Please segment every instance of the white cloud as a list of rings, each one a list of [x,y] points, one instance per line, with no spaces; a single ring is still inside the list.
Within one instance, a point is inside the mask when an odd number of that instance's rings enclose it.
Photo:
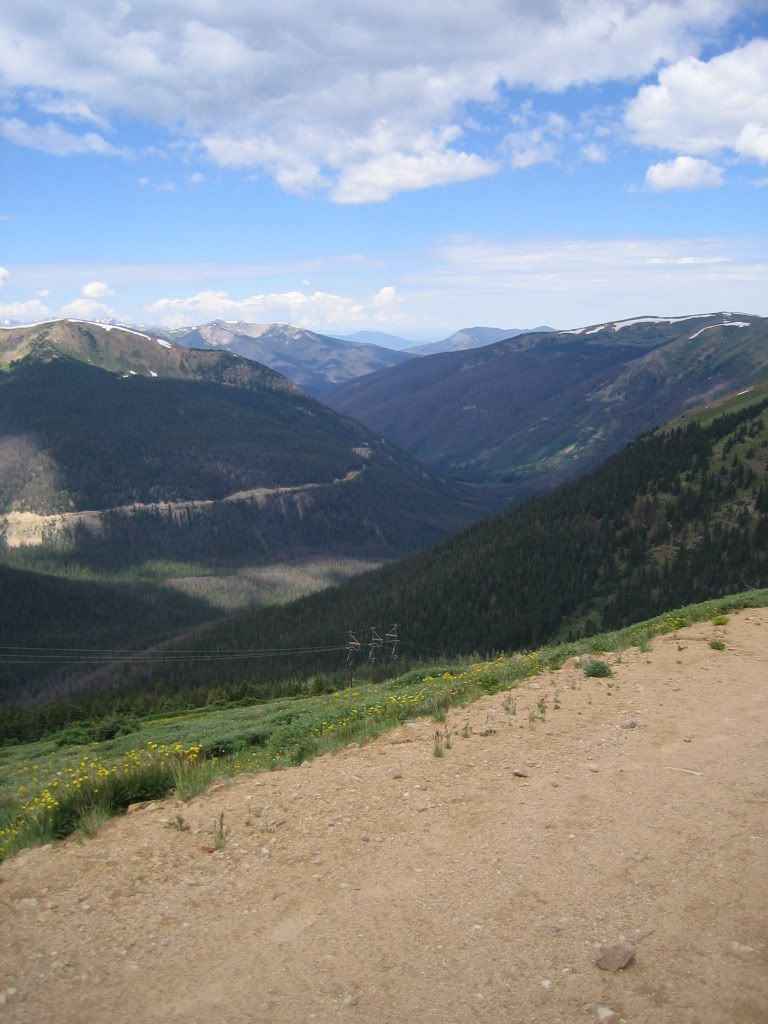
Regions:
[[[217,318],[243,320],[253,322],[285,322],[300,326],[318,329],[324,327],[379,321],[390,322],[399,318],[399,301],[395,288],[386,285],[367,301],[320,291],[309,293],[296,291],[267,294],[257,294],[240,299],[234,298],[224,291],[202,291],[192,296],[181,298],[162,298],[148,305],[147,309],[160,324],[171,327],[203,322]]]
[[[24,322],[37,322],[43,320],[48,317],[49,311],[47,307],[37,299],[32,300],[0,304],[0,319],[7,319],[18,320]]]
[[[530,101],[526,101],[511,119],[515,130],[507,134],[501,147],[508,155],[513,168],[524,169],[540,163],[555,162],[559,156],[561,144],[568,129],[568,123],[563,116],[553,112],[538,114]]]
[[[60,97],[50,97],[34,100],[34,105],[39,112],[62,117],[68,120],[90,122],[105,130],[108,126],[105,119],[96,114],[86,102],[70,97],[62,96]]]
[[[749,123],[745,125],[739,133],[734,148],[741,155],[754,158],[763,163],[768,163],[768,112],[767,114],[765,124]],[[766,86],[768,89],[768,72],[766,78]],[[768,50],[765,56],[768,60]],[[768,103],[765,108],[768,110]]]
[[[0,288],[4,287],[4,286],[9,275],[9,273],[7,269],[3,267],[0,267]]]
[[[137,184],[143,188],[151,188],[156,191],[165,192],[174,192],[177,190],[177,186],[175,182],[158,183],[156,184],[152,182],[150,178],[146,176],[142,176],[137,179]]]
[[[66,318],[92,320],[110,318],[112,315],[112,311],[109,307],[95,299],[82,297],[62,306],[59,312],[60,316]]]
[[[86,298],[91,299],[101,299],[112,295],[113,291],[106,283],[95,281],[85,284],[81,288],[81,295]]]
[[[435,269],[403,280],[398,284],[410,311],[439,311],[447,323],[485,322],[502,326],[525,326],[544,323],[567,328],[641,315],[669,315],[722,310],[768,314],[765,281],[768,276],[768,243],[763,239],[694,238],[666,239],[580,239],[512,243],[460,236],[441,243],[434,252]]]
[[[747,45],[713,58],[707,62],[690,57],[662,70],[658,76],[658,84],[642,87],[627,109],[626,122],[635,141],[652,146],[700,155],[711,155],[730,150],[740,156],[768,163],[768,39],[755,39]]]
[[[199,172],[194,172],[188,176],[188,183],[195,185],[204,183],[206,181],[206,177],[203,173]]]
[[[581,155],[586,161],[594,163],[602,163],[606,162],[608,156],[606,147],[601,144],[592,143],[583,146],[581,149]]]
[[[651,165],[646,171],[645,182],[653,191],[663,191],[679,189],[697,189],[723,186],[722,169],[706,160],[688,156],[679,156],[672,160]]]
[[[385,201],[400,192],[465,181],[492,174],[498,169],[496,164],[477,155],[453,150],[436,150],[430,153],[406,154],[394,152],[353,165],[343,170],[330,197],[338,203],[355,204]]]
[[[757,179],[752,182],[753,187],[762,188],[768,187],[768,176],[763,178]]]
[[[384,17],[372,0],[328,0],[321,11],[309,0],[274,5],[173,0],[172,14],[152,0],[106,5],[96,0],[38,0],[34,18],[22,4],[10,5],[0,29],[0,86],[43,104],[59,103],[60,117],[148,120],[205,152],[217,163],[270,175],[284,188],[297,192],[323,191],[344,202],[375,200],[400,191],[490,174],[493,165],[481,155],[456,147],[452,127],[468,124],[468,104],[496,103],[507,87],[558,91],[574,86],[637,78],[663,64],[690,58],[743,4],[743,0],[541,0],[481,0],[480,6],[391,0]],[[100,135],[74,136],[55,125],[31,128],[18,123],[11,133],[19,144],[42,144],[51,152],[116,152]],[[511,157],[518,167],[553,158],[557,138],[536,125],[545,137],[511,140]],[[430,148],[413,142],[426,137],[436,141]]]
[[[127,156],[127,150],[114,146],[97,133],[89,132],[82,134],[73,133],[50,121],[43,124],[34,125],[17,118],[1,118],[0,123],[0,136],[17,145],[38,150],[59,156],[67,156],[77,154],[92,154],[108,156]]]

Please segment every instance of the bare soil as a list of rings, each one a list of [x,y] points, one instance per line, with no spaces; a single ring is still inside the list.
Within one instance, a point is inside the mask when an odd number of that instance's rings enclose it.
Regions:
[[[242,776],[187,804],[162,801],[106,824],[93,840],[24,852],[0,869],[0,1020],[40,1024],[151,1022],[291,1024],[301,1022],[556,1024],[597,1021],[596,1004],[610,1007],[630,1024],[766,1024],[768,1005],[768,610],[740,612],[723,630],[706,623],[654,641],[652,651],[612,656],[614,679],[588,679],[575,663],[531,681],[510,695],[491,696],[447,717],[453,743],[441,759],[433,755],[434,722],[415,721],[369,744],[271,775]],[[600,971],[593,962],[596,942],[633,939],[637,958],[622,972]],[[229,832],[224,849],[214,852],[213,827],[222,812]],[[529,712],[546,695],[546,721],[529,725]],[[719,635],[727,642],[722,653],[708,646]],[[179,813],[190,830],[168,827]]]

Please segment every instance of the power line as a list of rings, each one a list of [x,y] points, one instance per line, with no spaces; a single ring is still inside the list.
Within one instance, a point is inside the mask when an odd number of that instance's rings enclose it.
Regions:
[[[165,664],[198,663],[276,658],[335,652],[346,650],[342,645],[255,652],[249,651],[224,652],[212,654],[181,654],[149,653],[105,654],[95,653],[91,654],[21,653],[0,655],[0,664],[17,665],[52,664]]]

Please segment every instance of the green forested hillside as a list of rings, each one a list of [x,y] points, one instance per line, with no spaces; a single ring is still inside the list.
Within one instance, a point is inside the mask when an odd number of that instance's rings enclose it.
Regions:
[[[340,671],[344,663],[344,651],[219,662],[199,661],[199,656],[250,649],[292,649],[343,645],[350,627],[365,641],[370,627],[399,622],[405,657],[520,649],[618,627],[685,603],[768,585],[768,387],[763,387],[722,406],[714,416],[710,409],[636,441],[586,477],[475,526],[425,552],[284,607],[238,615],[184,643],[195,655],[181,664],[155,666],[149,691],[145,668],[104,676],[105,687],[137,687],[135,697],[93,696],[89,709],[163,706],[166,702],[186,704],[289,692],[292,685],[301,688],[311,673]]]
[[[567,331],[523,335],[465,352],[450,352],[411,361],[340,385],[322,395],[329,405],[388,436],[434,469],[464,479],[504,482],[517,497],[540,493],[593,467],[634,438],[686,410],[756,383],[768,373],[768,319],[746,314],[720,313],[687,317],[642,317]]]
[[[26,351],[0,372],[0,528],[15,566],[36,568],[76,562],[108,571],[160,558],[215,566],[258,565],[315,552],[381,559],[393,557],[433,543],[484,511],[419,466],[411,457],[352,420],[339,416],[270,370],[228,353],[197,352],[206,369],[194,378],[176,371],[196,354],[160,346],[155,339],[126,334],[120,359],[149,360],[144,372],[114,372],[117,332],[63,325],[63,342],[53,330],[44,340],[25,339]],[[88,352],[97,352],[110,369],[90,364]],[[167,376],[150,368],[170,359]]]
[[[106,648],[134,649],[167,640],[168,636],[212,619],[216,612],[205,602],[150,586],[125,583],[115,584],[59,578],[0,566],[0,706],[9,699],[26,700],[33,697],[40,679],[45,677],[47,698],[56,699],[66,693],[68,672],[58,658],[74,659],[78,651]],[[35,648],[47,648],[51,653],[33,654]]]
[[[328,641],[345,637],[345,630],[398,621],[406,644],[454,653],[534,647],[550,639],[617,627],[683,603],[768,584],[768,414],[768,397],[757,396],[748,406],[732,413],[726,408],[705,426],[694,420],[640,439],[586,477],[475,526],[423,553],[287,607],[238,618],[205,636],[204,645],[261,644]]]

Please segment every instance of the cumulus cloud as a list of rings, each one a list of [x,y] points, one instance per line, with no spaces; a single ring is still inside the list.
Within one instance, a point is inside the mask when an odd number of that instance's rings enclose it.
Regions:
[[[651,165],[646,171],[645,182],[653,191],[663,191],[681,189],[696,189],[718,187],[724,183],[722,169],[706,160],[688,156],[679,156],[672,160]]]
[[[607,149],[603,144],[592,143],[583,146],[581,150],[582,159],[592,163],[604,163],[607,159]]]
[[[540,163],[547,163],[556,161],[560,152],[560,147],[568,128],[568,122],[562,115],[552,112],[541,114],[535,112],[531,103],[528,100],[512,118],[514,130],[506,135],[502,148],[509,156],[511,166],[518,169],[524,169]]]
[[[62,306],[60,310],[60,316],[67,318],[89,320],[104,319],[112,316],[112,311],[109,307],[95,299],[82,297]]]
[[[38,322],[47,318],[49,314],[49,310],[43,303],[36,299],[16,302],[11,303],[0,304],[0,319],[7,319],[16,320],[24,322]]]
[[[106,283],[94,281],[84,284],[81,288],[81,295],[86,298],[91,299],[101,299],[112,295],[113,291]]]
[[[400,192],[465,181],[495,173],[498,167],[494,162],[486,160],[475,154],[452,150],[441,151],[437,149],[433,152],[413,154],[394,152],[353,165],[343,170],[330,196],[338,203],[356,204],[385,201]]]
[[[97,133],[89,132],[82,134],[74,133],[51,121],[41,124],[32,124],[15,117],[0,119],[0,136],[17,145],[31,148],[59,156],[68,156],[76,154],[93,154],[107,156],[126,156],[128,150],[114,146]]]
[[[0,267],[0,288],[4,287],[4,286],[9,275],[9,273],[7,269],[3,267]]]
[[[86,102],[65,96],[38,99],[35,105],[40,112],[61,117],[66,120],[91,122],[104,130],[108,127],[107,123],[104,118],[95,113]]]
[[[702,156],[729,150],[742,157],[768,162],[768,39],[756,39],[746,45],[705,62],[690,56],[662,70],[656,84],[642,87],[627,109],[626,122],[635,142]]]
[[[23,5],[11,5],[0,28],[0,84],[49,111],[52,97],[62,103],[61,118],[90,114],[105,121],[129,118],[150,121],[202,148],[215,163],[272,175],[282,187],[298,193],[324,191],[340,202],[366,202],[365,176],[371,177],[370,199],[492,173],[492,161],[457,145],[451,127],[466,125],[468,104],[496,103],[508,87],[552,90],[644,76],[660,65],[689,58],[741,6],[741,0],[549,0],[535,5],[526,0],[483,0],[481,6],[392,0],[383,17],[380,6],[364,0],[350,7],[346,0],[329,0],[321,14],[311,0],[298,0],[282,6],[174,0],[172,18],[152,0],[106,5],[96,0],[75,0],[65,5],[39,0],[32,19]],[[45,144],[49,152],[115,151],[99,134],[76,136],[57,126],[16,125],[11,133],[19,144]],[[553,137],[544,130],[545,138],[511,141],[511,158],[519,167],[551,158]],[[431,148],[413,142],[426,136],[436,141]]]
[[[366,301],[320,291],[309,293],[297,291],[266,294],[256,294],[240,299],[234,298],[224,291],[202,291],[192,296],[180,298],[162,298],[150,304],[147,309],[159,323],[172,328],[219,318],[258,322],[285,322],[304,327],[317,328],[377,321],[390,322],[399,318],[399,301],[395,288],[388,286],[379,290],[370,300]]]

